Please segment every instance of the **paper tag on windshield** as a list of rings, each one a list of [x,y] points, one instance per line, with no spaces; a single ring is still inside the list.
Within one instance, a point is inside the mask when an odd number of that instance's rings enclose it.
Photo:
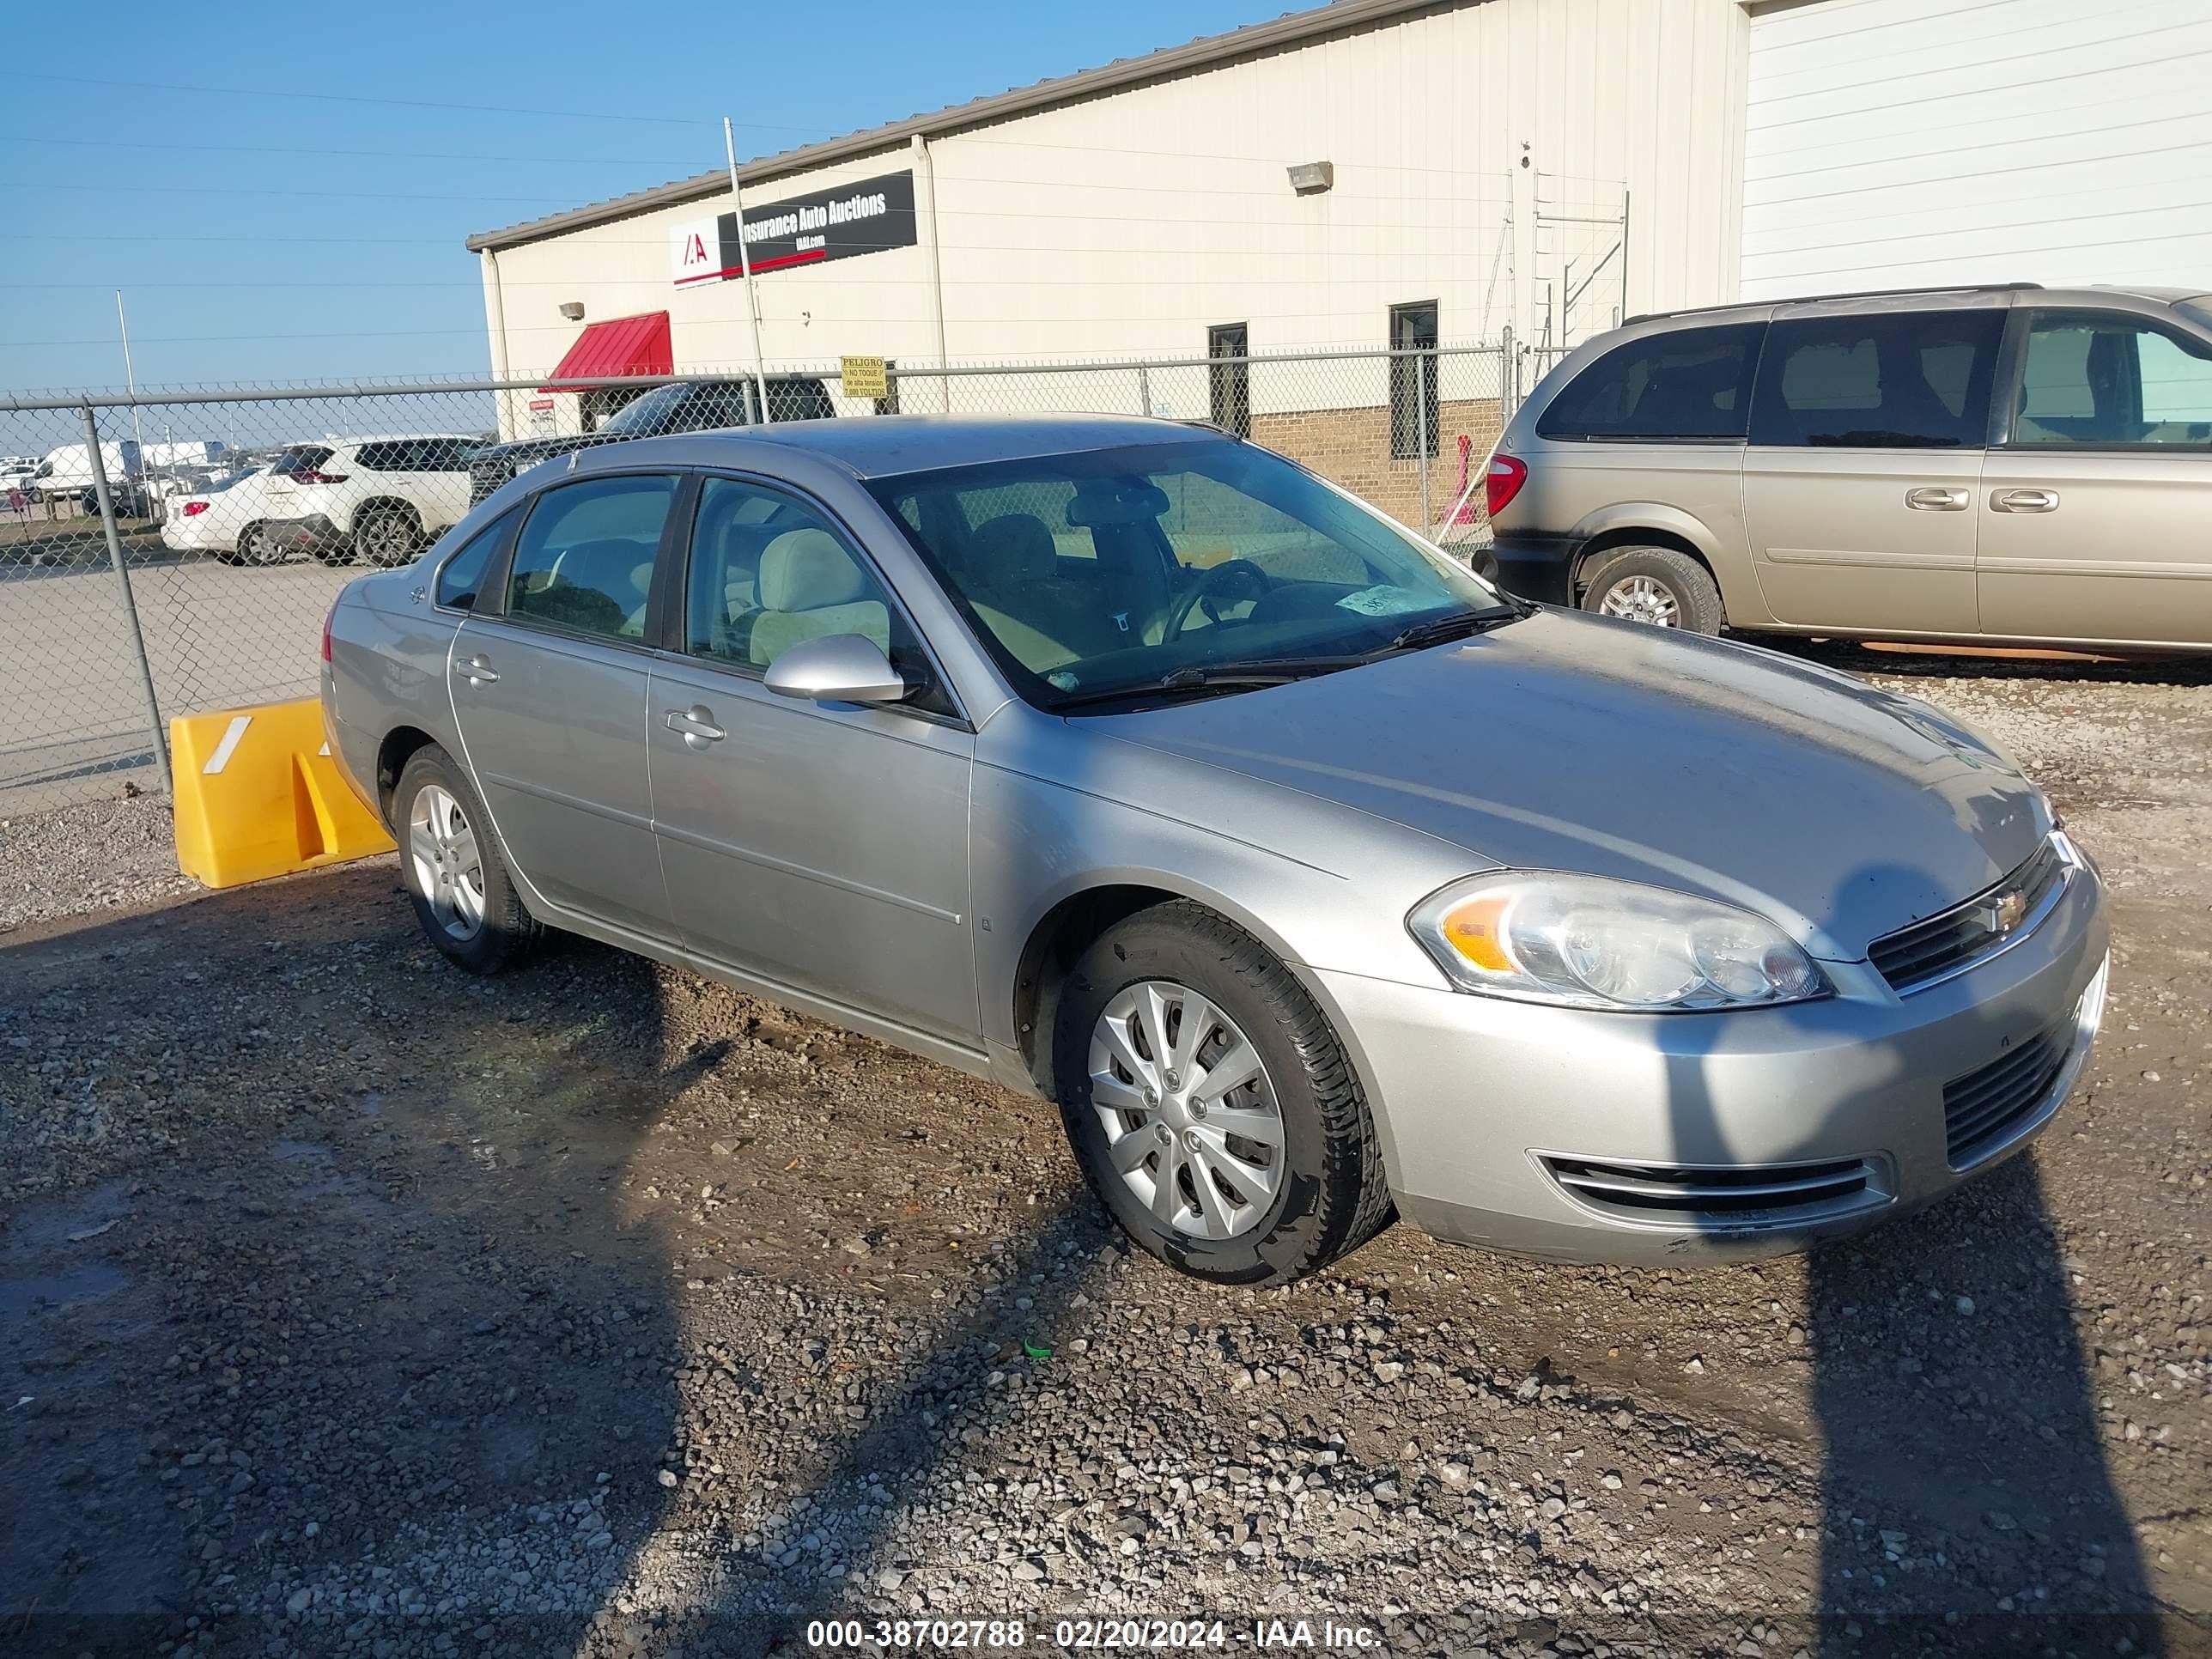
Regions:
[[[1436,597],[1395,585],[1376,585],[1347,595],[1337,601],[1337,607],[1370,616],[1388,616],[1437,608]]]

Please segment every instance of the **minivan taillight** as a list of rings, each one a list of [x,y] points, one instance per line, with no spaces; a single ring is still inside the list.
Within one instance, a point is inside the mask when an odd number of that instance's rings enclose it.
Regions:
[[[348,475],[333,475],[311,470],[295,471],[291,476],[293,482],[299,484],[332,485],[346,483]]]
[[[188,501],[183,506],[182,512],[185,518],[197,516],[208,511],[210,504],[204,501]]]
[[[1528,473],[1527,464],[1519,459],[1502,452],[1493,455],[1489,463],[1485,482],[1486,511],[1493,518],[1504,511],[1517,495],[1526,480]]]

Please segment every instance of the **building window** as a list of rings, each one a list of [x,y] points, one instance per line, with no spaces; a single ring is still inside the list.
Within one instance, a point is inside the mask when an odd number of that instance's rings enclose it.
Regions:
[[[1247,439],[1250,434],[1250,366],[1249,361],[1217,363],[1209,368],[1210,411],[1212,423],[1228,432]],[[1249,359],[1249,351],[1248,324],[1214,325],[1208,330],[1207,354],[1209,357]]]
[[[1408,459],[1425,453],[1432,458],[1438,450],[1437,359],[1433,356],[1390,358],[1391,453],[1394,459]],[[1434,351],[1438,343],[1438,303],[1433,301],[1392,307],[1389,313],[1390,343],[1392,349]]]

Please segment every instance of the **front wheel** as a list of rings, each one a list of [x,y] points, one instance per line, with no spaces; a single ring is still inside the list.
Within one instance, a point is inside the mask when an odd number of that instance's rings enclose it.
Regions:
[[[1695,559],[1674,549],[1658,546],[1622,546],[1601,554],[1589,573],[1582,608],[1596,614],[1705,635],[1717,635],[1724,619],[1721,595],[1710,573]]]
[[[1340,1041],[1302,986],[1266,948],[1218,915],[1189,902],[1173,902],[1134,915],[1101,936],[1074,965],[1060,1001],[1054,1050],[1056,1091],[1078,1163],[1106,1209],[1138,1244],[1185,1273],[1223,1285],[1280,1285],[1319,1270],[1364,1242],[1394,1218],[1374,1122]]]
[[[441,747],[430,744],[416,750],[403,769],[394,793],[393,813],[404,881],[423,933],[449,960],[469,972],[489,975],[517,963],[535,946],[544,929],[524,906],[507,868],[504,854],[471,782]]]

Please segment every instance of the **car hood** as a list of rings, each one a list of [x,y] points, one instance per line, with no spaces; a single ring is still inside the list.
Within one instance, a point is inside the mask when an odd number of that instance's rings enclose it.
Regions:
[[[2048,805],[2007,756],[1932,707],[1775,652],[1547,611],[1466,641],[1257,692],[1100,720],[1114,738],[1340,804],[1449,842],[1469,854],[1468,865],[1578,871],[1692,891],[1766,914],[1828,960],[1858,960],[1872,939],[1985,889],[2029,856],[2052,827]],[[1346,847],[1346,873],[1356,873],[1358,848]]]

